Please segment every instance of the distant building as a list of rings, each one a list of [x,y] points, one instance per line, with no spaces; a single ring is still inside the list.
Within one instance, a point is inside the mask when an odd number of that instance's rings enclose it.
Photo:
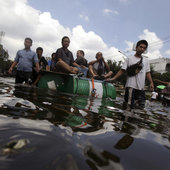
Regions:
[[[170,59],[166,58],[157,58],[159,59],[154,59],[149,61],[151,66],[153,67],[154,71],[161,73],[170,72]]]

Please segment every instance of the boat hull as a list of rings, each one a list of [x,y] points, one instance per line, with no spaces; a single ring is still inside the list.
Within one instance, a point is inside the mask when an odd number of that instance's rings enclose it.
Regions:
[[[41,72],[41,74],[40,79],[38,83],[38,87],[42,88],[46,88],[56,90],[59,92],[63,92],[67,93],[83,95],[88,96],[92,96],[92,91],[96,90],[94,94],[93,92],[93,96],[97,98],[110,98],[115,99],[116,97],[116,92],[115,88],[113,84],[104,82],[105,81],[94,80],[94,83],[92,83],[92,80],[87,78],[79,77],[76,75],[72,75],[60,73],[50,72]]]

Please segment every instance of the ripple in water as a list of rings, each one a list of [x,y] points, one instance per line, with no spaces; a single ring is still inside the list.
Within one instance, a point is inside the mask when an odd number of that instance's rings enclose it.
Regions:
[[[99,99],[89,98],[82,96],[64,94],[60,94],[55,91],[43,89],[34,88],[26,86],[14,86],[14,80],[11,78],[0,78],[0,165],[0,169],[9,169],[13,170],[24,169],[24,170],[31,169],[79,169],[83,170],[92,169],[143,170],[147,170],[170,169],[170,108],[164,107],[158,102],[151,102],[147,101],[145,110],[134,110],[130,112],[121,110],[123,99],[121,96],[116,98],[116,100],[106,99]]]

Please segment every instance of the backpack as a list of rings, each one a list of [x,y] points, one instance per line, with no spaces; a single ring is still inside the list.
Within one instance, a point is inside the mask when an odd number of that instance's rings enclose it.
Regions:
[[[132,65],[127,67],[126,71],[128,76],[130,77],[134,76],[140,72],[143,67],[142,63],[143,59],[143,57],[141,57],[141,60],[135,64]]]

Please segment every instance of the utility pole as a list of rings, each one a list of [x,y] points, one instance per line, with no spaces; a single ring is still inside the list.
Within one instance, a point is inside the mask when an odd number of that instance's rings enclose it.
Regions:
[[[0,33],[0,45],[2,42],[2,37],[6,36],[5,35],[5,33],[6,32],[2,31]]]

